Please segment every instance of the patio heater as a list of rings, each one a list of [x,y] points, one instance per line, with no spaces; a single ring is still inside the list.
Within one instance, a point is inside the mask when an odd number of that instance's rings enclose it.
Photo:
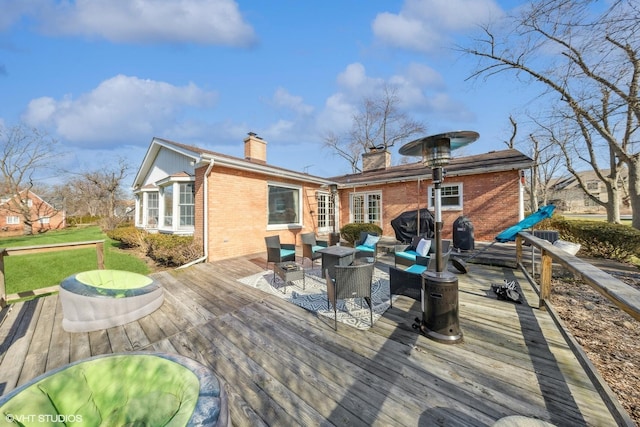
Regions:
[[[422,157],[423,164],[432,169],[432,176],[434,191],[436,272],[426,271],[422,273],[422,319],[417,318],[415,327],[432,340],[447,344],[462,342],[462,333],[459,327],[458,312],[458,281],[456,276],[446,270],[442,254],[442,241],[441,184],[443,180],[443,167],[450,163],[451,151],[470,144],[479,138],[479,133],[472,131],[454,131],[421,138],[405,144],[399,151],[401,155]]]
[[[329,187],[331,193],[332,211],[333,231],[330,235],[329,244],[331,246],[338,244],[340,240],[339,234],[336,230],[336,203],[338,191],[338,187],[337,184],[330,184]]]

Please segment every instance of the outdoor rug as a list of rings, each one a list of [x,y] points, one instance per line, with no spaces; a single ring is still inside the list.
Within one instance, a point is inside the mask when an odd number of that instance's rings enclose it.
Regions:
[[[329,318],[333,323],[334,315],[333,307],[328,308],[325,278],[321,277],[321,268],[305,268],[305,289],[303,290],[303,280],[287,283],[285,293],[285,284],[277,275],[273,282],[274,272],[270,270],[237,280],[241,283],[261,290],[290,302],[318,315]],[[338,321],[356,328],[365,330],[370,328],[370,313],[368,304],[362,299],[357,298],[353,299],[338,300],[337,307]],[[374,323],[380,318],[389,307],[389,279],[388,274],[375,267],[372,286],[373,319]]]

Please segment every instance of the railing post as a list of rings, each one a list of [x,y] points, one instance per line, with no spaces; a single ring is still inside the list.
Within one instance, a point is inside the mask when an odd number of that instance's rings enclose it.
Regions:
[[[550,297],[551,291],[551,282],[552,276],[553,260],[549,253],[543,249],[541,251],[541,261],[540,284],[540,297],[539,308],[542,308]]]
[[[97,268],[101,270],[105,268],[104,263],[104,242],[102,241],[96,243],[97,264]]]
[[[0,252],[0,308],[4,308],[7,304],[6,286],[5,281],[4,262],[4,258],[6,254],[6,249],[1,249]]]
[[[516,239],[516,265],[520,264],[522,260],[523,242],[523,238],[517,234]]]

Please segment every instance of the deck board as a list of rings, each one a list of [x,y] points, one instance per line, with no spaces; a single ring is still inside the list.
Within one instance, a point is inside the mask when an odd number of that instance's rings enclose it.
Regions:
[[[233,426],[294,425],[408,426],[424,425],[489,426],[501,417],[518,414],[539,418],[560,425],[616,425],[615,420],[547,312],[538,308],[537,294],[517,271],[507,267],[469,265],[469,274],[459,275],[460,324],[465,340],[452,346],[435,342],[413,330],[414,319],[422,315],[419,302],[401,296],[373,327],[365,332],[340,324],[336,333],[332,320],[318,316],[279,298],[240,284],[237,279],[265,271],[266,261],[260,257],[249,259],[240,258],[152,274],[165,290],[165,302],[158,311],[129,324],[95,332],[70,334],[61,329],[62,309],[56,294],[3,309],[0,327],[0,390],[3,394],[46,371],[70,362],[105,353],[147,350],[178,353],[207,364],[218,374],[228,395]],[[490,284],[515,279],[520,283],[526,302],[520,305],[497,300],[490,290]],[[381,256],[379,267],[386,270],[385,256]]]

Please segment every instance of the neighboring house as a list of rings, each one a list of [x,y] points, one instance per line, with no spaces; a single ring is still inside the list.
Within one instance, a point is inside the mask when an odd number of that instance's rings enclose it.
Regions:
[[[158,138],[153,139],[134,181],[133,189],[136,200],[135,225],[151,232],[191,235],[204,242],[205,256],[209,261],[265,252],[264,236],[279,234],[282,243],[301,244],[299,235],[309,231],[323,236],[333,231],[333,198],[328,185],[338,184],[336,219],[337,227],[352,222],[372,222],[382,227],[384,235],[394,237],[390,221],[404,211],[431,206],[432,202],[427,200],[427,192],[432,190],[431,171],[420,163],[390,167],[390,154],[386,152],[367,153],[363,157],[363,173],[329,178],[324,178],[269,165],[266,161],[267,142],[251,132],[244,142],[245,158],[234,157]],[[523,193],[520,182],[520,170],[531,167],[532,159],[515,150],[505,150],[485,154],[454,159],[447,168],[442,190],[443,200],[444,238],[451,238],[453,221],[463,213],[472,220],[476,240],[491,240],[503,229],[516,223],[522,217]]]
[[[605,214],[607,209],[591,199],[579,184],[577,178],[571,175],[554,180],[550,185],[549,200],[557,206],[563,213],[582,214]],[[608,200],[608,195],[604,183],[599,179],[594,171],[590,170],[578,174],[585,184],[589,193],[605,204]],[[620,192],[620,214],[631,214],[631,210],[628,197],[628,187],[627,170],[623,169],[618,187]],[[602,172],[605,176],[609,174],[609,170],[603,170]]]
[[[0,197],[0,236],[5,235],[20,235],[24,233],[25,229],[24,217],[18,207],[18,202],[21,198],[26,201],[30,211],[30,218],[32,222],[32,232],[36,233],[54,229],[61,229],[66,227],[66,216],[64,210],[58,209],[31,191],[24,190],[18,195]]]

